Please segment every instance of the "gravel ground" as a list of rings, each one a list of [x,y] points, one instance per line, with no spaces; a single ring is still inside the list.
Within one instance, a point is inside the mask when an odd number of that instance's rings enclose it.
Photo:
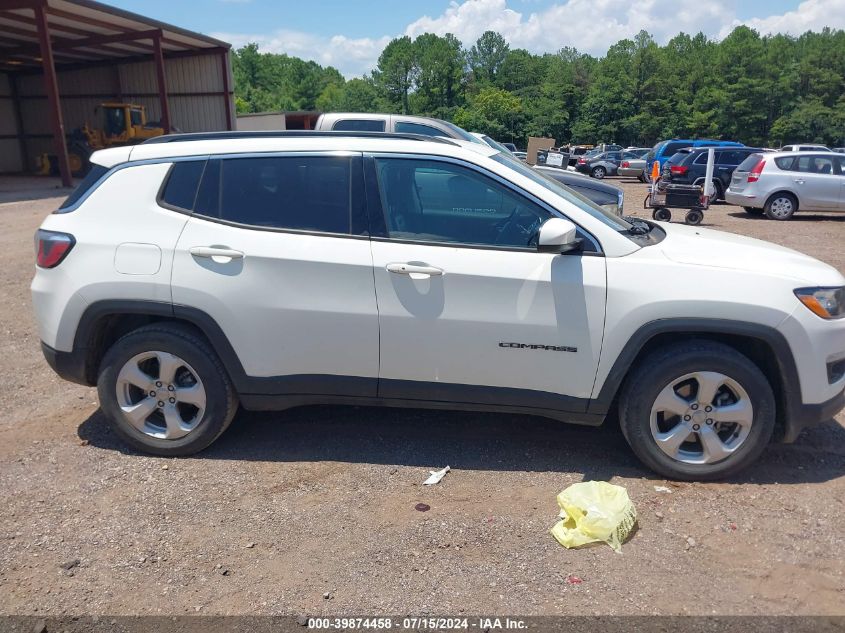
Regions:
[[[117,441],[97,407],[95,390],[64,383],[49,370],[40,352],[27,289],[32,275],[32,232],[59,199],[0,203],[0,273],[5,295],[0,310],[0,375],[7,395],[0,420],[0,613],[59,617],[70,614],[480,614],[845,614],[842,519],[845,499],[845,415],[804,433],[793,446],[773,445],[758,463],[734,482],[682,485],[662,480],[640,467],[615,428],[588,429],[532,417],[390,409],[311,407],[274,414],[240,414],[230,430],[210,449],[194,458],[164,459],[136,454]],[[601,478],[626,487],[639,512],[639,528],[619,556],[606,546],[569,551],[559,546],[547,532],[557,518],[556,494],[570,483]],[[771,240],[810,253],[845,271],[845,216],[800,216],[786,224],[751,218],[735,206],[719,205],[706,213],[705,225]],[[645,187],[633,181],[611,180],[627,189],[627,212],[640,214]],[[453,469],[437,487],[422,487],[429,470],[448,465]],[[420,501],[431,506],[427,513],[414,510]]]

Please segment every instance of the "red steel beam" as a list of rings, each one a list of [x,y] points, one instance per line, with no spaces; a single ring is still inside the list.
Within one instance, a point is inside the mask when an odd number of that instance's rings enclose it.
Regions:
[[[58,89],[55,66],[51,44],[46,13],[42,6],[36,6],[35,14],[40,45],[45,84],[45,92],[47,93],[53,131],[54,145],[58,160],[59,168],[63,186],[68,187],[72,185],[72,180]]]
[[[90,30],[86,30],[71,26],[53,23],[50,28],[54,31],[57,31],[74,35],[87,36],[91,36],[92,32]],[[36,23],[34,18],[24,15],[0,11],[0,18],[28,25],[34,26]],[[36,33],[2,24],[0,28],[10,32],[29,36],[33,37]],[[152,45],[138,42],[126,42],[125,45],[148,52],[152,52]],[[122,53],[125,54],[135,52],[107,45],[104,45],[98,48],[105,51]],[[66,38],[53,37],[54,44],[60,42],[73,42],[74,40]],[[112,25],[109,30],[120,31],[119,27]]]
[[[171,123],[168,97],[167,92],[165,67],[160,35],[157,37],[153,38],[154,50],[154,61],[156,69],[157,87],[158,87],[161,113],[161,123],[165,134],[169,134],[171,129],[170,123]]]
[[[233,130],[233,121],[231,100],[230,75],[229,58],[228,51],[224,51],[220,57],[223,76],[223,94],[225,101],[226,125],[227,125],[226,130]]]
[[[113,34],[115,35],[101,35],[77,39],[63,39],[55,41],[52,47],[54,51],[65,51],[80,48],[86,48],[97,47],[105,44],[118,43],[127,43],[147,39],[151,40],[159,35],[161,31],[153,30]],[[38,52],[38,47],[27,46],[25,45],[0,51],[10,56],[22,54],[29,55],[34,52]],[[131,53],[135,51],[123,51],[126,53]]]

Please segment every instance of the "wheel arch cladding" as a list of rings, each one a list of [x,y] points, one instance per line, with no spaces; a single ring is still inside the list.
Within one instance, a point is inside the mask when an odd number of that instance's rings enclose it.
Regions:
[[[87,307],[80,320],[74,340],[74,351],[84,355],[85,368],[84,372],[86,384],[96,385],[100,362],[112,344],[126,334],[145,325],[158,322],[180,323],[192,329],[206,340],[220,359],[237,390],[242,386],[245,372],[234,350],[219,325],[208,315],[198,309],[152,301],[111,300],[93,303]]]
[[[789,423],[796,418],[801,402],[799,378],[791,350],[784,336],[774,328],[750,322],[716,319],[679,318],[652,321],[640,327],[633,335],[615,361],[598,394],[590,403],[589,413],[606,413],[615,409],[618,396],[631,370],[653,351],[668,344],[691,339],[711,340],[727,344],[746,356],[760,368],[769,382],[776,396],[777,412],[775,436],[777,440],[793,436]]]

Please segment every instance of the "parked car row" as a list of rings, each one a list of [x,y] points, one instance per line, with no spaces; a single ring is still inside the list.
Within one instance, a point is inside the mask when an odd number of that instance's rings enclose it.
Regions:
[[[809,143],[788,144],[776,151],[744,146],[739,142],[710,139],[670,139],[659,142],[651,149],[604,144],[590,149],[585,146],[569,146],[569,157],[577,171],[599,180],[609,176],[637,177],[646,182],[655,162],[660,166],[661,179],[676,184],[704,185],[709,147],[714,149],[714,197],[743,207],[748,213],[762,215],[775,220],[789,220],[798,211],[845,211],[845,157],[839,156],[845,149]],[[470,133],[448,122],[430,118],[385,114],[353,113],[334,113],[320,116],[316,129],[357,132],[388,132],[452,138],[465,142],[480,143],[510,154],[517,149],[511,144],[500,144],[487,135]],[[604,189],[591,185],[588,179],[559,168],[537,166],[537,170],[561,183],[600,206],[620,215],[623,201],[621,189],[607,185]]]

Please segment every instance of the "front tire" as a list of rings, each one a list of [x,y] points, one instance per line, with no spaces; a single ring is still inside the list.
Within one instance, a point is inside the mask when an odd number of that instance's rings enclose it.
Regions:
[[[753,362],[733,348],[722,343],[700,340],[669,345],[652,353],[634,367],[622,391],[619,410],[622,431],[633,451],[646,466],[667,478],[686,480],[712,480],[732,476],[749,465],[759,457],[772,437],[775,424],[775,401],[771,386],[763,373]]]
[[[230,424],[237,410],[238,400],[227,373],[210,345],[191,328],[175,323],[146,325],[122,337],[107,351],[101,363],[97,386],[101,407],[119,436],[129,444],[142,451],[160,456],[184,456],[203,450],[218,438]]]
[[[798,209],[798,201],[792,194],[784,192],[772,195],[766,203],[764,209],[765,214],[769,219],[783,221],[789,220]]]

